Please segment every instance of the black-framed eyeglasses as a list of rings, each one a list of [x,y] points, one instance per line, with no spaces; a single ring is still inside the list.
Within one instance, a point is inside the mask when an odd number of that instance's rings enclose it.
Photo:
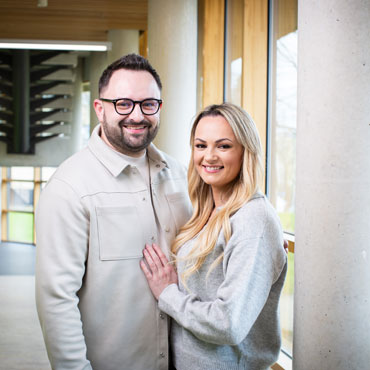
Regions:
[[[113,103],[115,109],[118,114],[123,115],[128,115],[132,113],[136,105],[139,104],[141,111],[144,115],[152,115],[156,114],[159,110],[162,104],[162,100],[158,99],[151,98],[140,101],[135,101],[131,99],[127,98],[112,99],[98,98],[102,101]]]

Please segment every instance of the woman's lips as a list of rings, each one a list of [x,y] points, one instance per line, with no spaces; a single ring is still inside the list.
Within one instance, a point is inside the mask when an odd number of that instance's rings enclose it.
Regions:
[[[211,166],[203,165],[204,170],[209,173],[214,173],[218,172],[224,168],[223,166]]]

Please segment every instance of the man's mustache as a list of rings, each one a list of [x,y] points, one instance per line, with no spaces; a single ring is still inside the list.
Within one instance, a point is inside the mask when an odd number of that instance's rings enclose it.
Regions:
[[[122,126],[128,125],[131,126],[144,126],[151,127],[151,123],[149,121],[145,120],[143,120],[139,122],[134,121],[125,119],[124,119],[119,122],[119,125],[122,129]]]

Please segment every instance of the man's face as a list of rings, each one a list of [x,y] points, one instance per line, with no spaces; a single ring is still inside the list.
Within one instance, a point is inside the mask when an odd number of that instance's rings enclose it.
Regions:
[[[117,151],[130,156],[136,157],[141,156],[157,134],[159,127],[159,111],[153,115],[146,115],[142,113],[139,104],[136,104],[133,111],[128,115],[120,115],[115,111],[114,104],[96,99],[94,102],[94,106],[98,119],[102,126],[101,137],[107,144]],[[136,101],[140,101],[150,98],[160,99],[160,91],[156,82],[151,74],[146,71],[134,71],[122,69],[114,71],[107,87],[101,92],[100,97],[109,99],[128,98]]]

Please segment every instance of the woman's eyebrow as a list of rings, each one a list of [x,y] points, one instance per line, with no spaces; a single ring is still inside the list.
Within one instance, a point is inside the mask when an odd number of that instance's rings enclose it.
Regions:
[[[217,140],[216,139],[216,143],[218,143],[222,141],[226,141],[224,140],[228,141],[233,142],[231,139],[227,138],[222,138]]]
[[[227,138],[222,138],[217,140],[214,142],[218,143],[222,141],[226,141],[224,140],[228,141],[233,142],[231,139]],[[206,142],[207,141],[200,138],[196,138],[193,140],[198,140],[202,142]]]

